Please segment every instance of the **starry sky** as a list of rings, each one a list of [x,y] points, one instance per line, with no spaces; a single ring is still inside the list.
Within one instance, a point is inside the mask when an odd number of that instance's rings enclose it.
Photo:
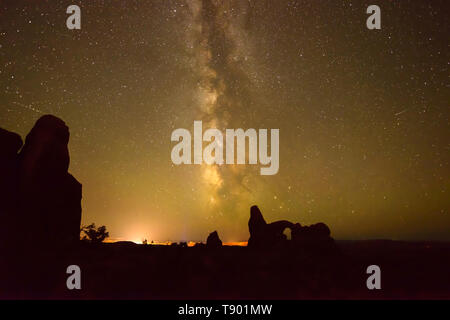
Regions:
[[[249,207],[257,203],[267,221],[286,219],[304,224],[327,223],[336,239],[368,239],[372,238],[450,240],[450,179],[449,6],[447,1],[377,1],[197,0],[134,0],[46,1],[0,0],[0,126],[25,136],[42,114],[53,114],[63,119],[70,128],[70,171],[83,185],[83,224],[106,225],[112,238],[125,240],[204,241],[210,231],[216,230],[225,242],[248,240]],[[193,129],[193,120],[202,120],[204,128],[278,128],[280,132],[280,167],[277,176],[260,176],[260,165],[173,165],[170,155],[175,143],[170,140],[172,131],[179,128]],[[66,9],[71,3],[81,7],[81,30],[68,30]],[[366,9],[372,3],[381,7],[381,30],[368,30]]]

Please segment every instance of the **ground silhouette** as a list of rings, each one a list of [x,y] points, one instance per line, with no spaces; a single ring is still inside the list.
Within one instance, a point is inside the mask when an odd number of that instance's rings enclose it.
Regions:
[[[248,227],[250,236],[247,247],[223,245],[217,231],[211,232],[206,242],[190,247],[185,243],[168,246],[143,244],[139,245],[128,241],[109,243],[79,241],[81,213],[81,184],[68,171],[70,157],[68,152],[69,130],[63,121],[53,116],[48,115],[40,118],[26,138],[24,146],[20,135],[0,129],[0,270],[0,298],[5,299],[264,299],[395,299],[450,298],[450,245],[446,243],[428,242],[370,241],[334,241],[328,226],[322,223],[307,226],[283,220],[267,224],[258,206],[251,207]],[[382,269],[382,290],[368,290],[366,286],[366,268],[374,263]],[[76,264],[82,269],[82,290],[68,290],[66,286],[66,267]],[[286,228],[291,230],[291,240],[284,235]]]

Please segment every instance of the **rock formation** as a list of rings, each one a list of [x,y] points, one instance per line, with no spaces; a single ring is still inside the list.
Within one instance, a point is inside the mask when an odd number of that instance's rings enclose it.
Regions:
[[[297,248],[302,248],[307,250],[326,251],[334,248],[334,241],[330,236],[330,229],[323,223],[319,223],[309,226],[303,226],[299,223],[295,224],[285,220],[276,221],[269,224],[265,221],[260,210],[257,206],[252,206],[250,212],[249,227],[250,237],[248,241],[248,246],[254,248],[266,248],[288,244],[288,240],[284,232],[287,228],[291,230],[291,239],[289,244]]]
[[[79,239],[81,216],[81,185],[73,176],[68,173],[69,161],[68,143],[69,139],[69,130],[63,121],[56,117],[49,115],[45,115],[38,120],[26,138],[25,143],[19,153],[22,143],[20,136],[2,129],[0,131],[0,172],[2,176],[0,188],[1,194],[0,210],[2,217],[9,225],[3,224],[0,231],[8,241],[24,244],[61,245],[73,243]]]
[[[2,164],[7,160],[14,160],[17,156],[18,151],[19,151],[23,144],[21,137],[17,134],[0,128],[0,160]]]
[[[290,228],[294,225],[291,222],[283,220],[267,224],[262,215],[262,214],[257,206],[252,206],[250,212],[250,219],[248,225],[249,225],[250,237],[248,241],[248,247],[264,247],[271,246],[287,239],[283,233],[286,228]]]
[[[0,128],[0,203],[3,210],[7,206],[12,205],[13,199],[17,184],[17,164],[18,152],[22,146],[22,140],[20,136],[16,134]]]
[[[215,232],[210,233],[207,239],[206,246],[209,248],[218,248],[222,247],[222,242],[219,237],[217,231],[213,231]]]
[[[0,217],[1,221],[0,226],[0,248],[9,241],[8,238],[9,233],[14,223],[13,217],[14,217],[13,211],[17,205],[18,175],[18,153],[23,144],[20,136],[16,134],[0,128]]]

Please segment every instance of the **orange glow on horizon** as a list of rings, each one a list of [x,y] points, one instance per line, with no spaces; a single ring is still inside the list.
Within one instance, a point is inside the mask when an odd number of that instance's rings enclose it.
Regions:
[[[109,238],[104,240],[104,243],[114,243],[122,241],[129,241],[138,244],[142,244],[142,240],[130,240],[118,238]],[[232,242],[223,242],[224,247],[225,246],[247,246],[247,241],[234,241]],[[170,245],[178,242],[166,241],[162,242],[156,241],[152,241],[154,242],[149,242],[148,245]],[[196,245],[197,242],[191,241],[187,242],[187,247],[192,247]]]
[[[242,241],[240,242],[224,242],[223,245],[228,246],[247,246],[248,242],[246,241]]]

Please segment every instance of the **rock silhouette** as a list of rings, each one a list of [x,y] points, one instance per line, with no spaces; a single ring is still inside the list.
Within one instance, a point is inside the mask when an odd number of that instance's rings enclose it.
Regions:
[[[1,128],[0,129],[0,145],[2,146],[0,150],[0,161],[2,161],[16,157],[18,152],[22,146],[23,144],[21,137],[17,134],[6,130]]]
[[[219,237],[217,231],[213,231],[215,232],[210,233],[208,237],[207,238],[206,246],[209,248],[218,248],[222,247],[222,242]]]
[[[286,237],[283,233],[286,228],[292,228],[293,224],[291,222],[283,220],[267,224],[263,217],[261,212],[257,206],[252,206],[250,210],[250,218],[248,223],[250,235],[248,242],[248,246],[256,248],[268,247],[273,246],[288,239]]]
[[[28,135],[23,146],[20,136],[2,129],[0,133],[0,170],[2,174],[0,211],[4,220],[8,222],[0,231],[7,240],[25,246],[29,243],[38,243],[44,246],[62,246],[72,244],[79,240],[81,216],[81,200],[82,192],[81,185],[68,171],[70,161],[68,148],[69,136],[69,129],[61,119],[50,115],[45,115],[38,120]]]
[[[17,204],[17,199],[18,181],[17,177],[18,167],[18,153],[23,143],[21,138],[19,135],[0,128],[0,208],[0,229],[0,248],[3,248],[9,240],[9,236],[14,225],[14,210]]]
[[[288,240],[284,233],[285,229],[290,229],[292,239],[289,243],[290,244],[296,247],[308,250],[316,250],[322,253],[326,251],[330,251],[334,249],[334,241],[330,236],[330,229],[323,223],[319,223],[309,226],[303,226],[299,223],[294,224],[294,223],[284,220],[276,221],[268,224],[263,217],[261,212],[257,206],[252,206],[250,210],[250,218],[248,223],[250,235],[248,242],[248,246],[254,248],[268,248],[288,244]]]
[[[330,237],[330,231],[327,225],[323,223],[319,223],[308,226],[302,226],[297,222],[291,229],[292,242],[295,246],[300,247],[311,250],[314,250],[321,253],[332,252],[335,248],[335,244],[333,238]]]
[[[1,178],[0,183],[0,203],[3,209],[13,204],[13,196],[16,189],[17,181],[17,170],[18,162],[17,164],[18,153],[23,143],[21,138],[19,135],[0,128],[0,174]],[[0,212],[5,212],[2,209]]]

